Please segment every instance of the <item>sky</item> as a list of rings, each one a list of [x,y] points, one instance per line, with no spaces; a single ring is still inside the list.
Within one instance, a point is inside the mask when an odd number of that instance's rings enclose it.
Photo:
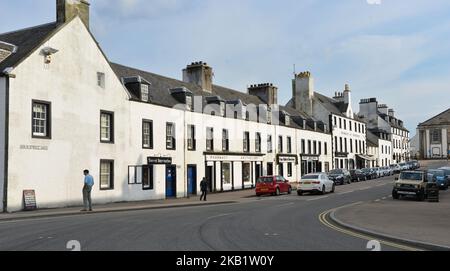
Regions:
[[[193,0],[91,0],[91,30],[111,61],[178,79],[182,79],[182,69],[191,62],[204,61],[214,68],[214,83],[245,92],[248,85],[259,83],[272,83],[279,87],[279,104],[286,104],[292,96],[291,81],[295,72],[310,71],[315,80],[315,91],[333,97],[335,92],[344,90],[344,85],[348,83],[352,91],[354,112],[359,112],[359,99],[376,97],[381,104],[386,104],[395,110],[397,116],[414,135],[418,124],[450,108],[450,1],[446,0]],[[56,16],[54,0],[0,0],[0,33],[54,21]]]

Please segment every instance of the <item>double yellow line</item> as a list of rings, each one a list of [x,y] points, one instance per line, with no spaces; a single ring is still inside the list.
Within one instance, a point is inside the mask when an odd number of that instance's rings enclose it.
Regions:
[[[382,244],[387,246],[396,248],[407,251],[422,251],[424,250],[420,249],[413,247],[387,241],[378,239],[375,237],[363,234],[353,231],[347,229],[341,228],[335,225],[328,220],[328,217],[331,213],[336,211],[342,208],[350,206],[351,205],[347,205],[342,207],[330,210],[324,212],[319,215],[319,221],[326,226],[334,230],[350,236],[358,238],[369,241],[376,240]],[[356,203],[354,204],[350,204],[353,205],[358,204],[360,203]]]

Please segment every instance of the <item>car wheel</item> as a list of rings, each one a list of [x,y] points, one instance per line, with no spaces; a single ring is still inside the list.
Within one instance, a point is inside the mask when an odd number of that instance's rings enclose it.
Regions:
[[[301,191],[297,191],[298,196],[302,196],[303,194],[303,192]]]
[[[280,190],[278,187],[275,194],[275,196],[279,196],[280,194]]]
[[[289,187],[288,192],[289,195],[292,194],[292,187]]]
[[[335,184],[333,184],[332,188],[331,193],[335,193]]]
[[[426,193],[422,192],[417,196],[417,200],[421,202],[425,200],[425,194]]]
[[[393,199],[398,200],[400,198],[398,193],[394,191],[392,194],[393,198]]]

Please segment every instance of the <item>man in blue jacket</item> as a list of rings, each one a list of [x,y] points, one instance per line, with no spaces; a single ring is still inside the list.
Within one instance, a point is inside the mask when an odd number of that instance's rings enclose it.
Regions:
[[[94,185],[94,178],[89,174],[89,170],[84,170],[84,174],[85,178],[84,179],[83,196],[84,210],[83,208],[82,212],[90,211],[91,213],[92,209],[92,205],[91,194],[92,188]]]

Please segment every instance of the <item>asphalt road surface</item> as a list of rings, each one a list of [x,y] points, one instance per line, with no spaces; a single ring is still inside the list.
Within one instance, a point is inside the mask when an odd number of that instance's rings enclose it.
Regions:
[[[153,251],[284,251],[360,251],[367,251],[368,241],[333,229],[325,225],[319,218],[320,214],[331,209],[363,201],[376,200],[390,195],[394,177],[381,179],[337,187],[336,193],[323,196],[309,195],[300,197],[295,194],[276,197],[248,198],[234,204],[155,210],[148,210],[48,218],[18,221],[0,222],[0,250],[25,251],[66,251],[68,241],[74,240],[80,242],[82,251],[132,251],[136,250]],[[399,248],[384,245],[381,250],[399,250]]]

